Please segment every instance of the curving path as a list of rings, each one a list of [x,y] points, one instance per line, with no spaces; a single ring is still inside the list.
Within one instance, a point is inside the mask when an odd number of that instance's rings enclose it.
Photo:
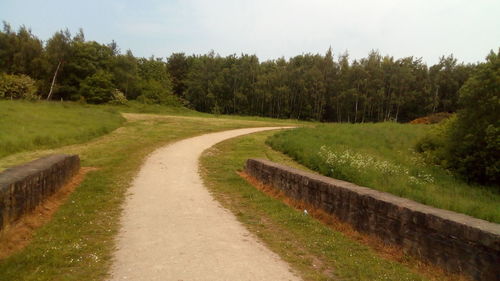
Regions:
[[[266,127],[234,130],[208,134],[183,140],[156,150],[145,162],[129,191],[130,195],[127,199],[122,217],[122,227],[118,236],[117,249],[114,255],[111,280],[292,280],[300,280],[290,270],[287,264],[265,247],[238,222],[234,216],[215,201],[204,186],[198,172],[198,159],[204,150],[223,140],[246,134],[267,130],[277,129],[281,127]]]

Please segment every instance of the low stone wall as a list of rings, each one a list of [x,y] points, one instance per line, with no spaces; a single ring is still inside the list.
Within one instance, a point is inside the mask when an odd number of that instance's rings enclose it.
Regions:
[[[500,225],[457,213],[428,206],[409,200],[347,182],[302,171],[260,159],[248,159],[246,165],[246,173],[264,184],[278,189],[291,198],[308,204],[335,216],[342,221],[349,223],[356,229],[361,232],[375,235],[387,242],[401,246],[406,252],[424,259],[449,271],[465,274],[477,280],[500,280]]]
[[[46,198],[53,194],[69,180],[74,175],[79,171],[80,165],[80,161],[78,155],[68,155],[58,154],[44,157],[26,164],[10,168],[0,173],[0,231],[7,225],[17,220],[25,214],[33,210]]]

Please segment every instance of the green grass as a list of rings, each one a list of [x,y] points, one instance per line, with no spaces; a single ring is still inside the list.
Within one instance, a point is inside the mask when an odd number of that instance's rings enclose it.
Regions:
[[[258,121],[260,122],[265,121],[275,123],[286,123],[288,124],[303,125],[312,124],[309,122],[299,121],[295,119],[278,119],[266,117],[254,116],[232,115],[226,115],[222,114],[218,115],[200,112],[183,107],[178,107],[166,106],[155,104],[144,104],[134,101],[130,101],[125,105],[99,105],[102,107],[126,113],[141,113],[165,115],[183,116],[192,117],[223,119],[235,120],[254,121]]]
[[[70,196],[67,202],[61,206],[51,221],[36,231],[32,243],[25,249],[0,262],[0,280],[105,280],[107,276],[114,246],[114,238],[117,233],[125,193],[145,157],[155,149],[170,142],[205,133],[244,127],[273,126],[286,123],[282,121],[271,122],[254,120],[238,120],[192,117],[176,117],[157,115],[140,115],[119,128],[106,135],[94,139],[86,143],[72,145],[54,149],[27,151],[0,158],[0,169],[25,162],[52,153],[75,153],[80,155],[83,166],[96,167],[100,170],[88,174],[83,182]]]
[[[265,132],[241,137],[225,141],[213,147],[205,152],[201,159],[202,173],[205,183],[216,198],[227,208],[231,210],[246,227],[264,241],[266,245],[276,252],[307,280],[427,280],[404,265],[381,258],[373,250],[353,240],[310,217],[261,192],[241,178],[235,171],[241,169],[246,159],[256,157],[265,158],[288,165],[297,166],[291,159],[265,145],[263,141],[274,132]],[[444,276],[439,276],[436,280],[443,280]]]
[[[75,153],[80,155],[83,166],[92,166],[100,169],[88,174],[83,182],[56,213],[52,220],[34,233],[33,241],[27,248],[0,262],[0,280],[103,280],[107,278],[114,246],[114,238],[118,230],[121,208],[127,189],[145,157],[155,149],[173,141],[205,133],[245,127],[288,125],[312,126],[311,123],[242,116],[216,116],[194,112],[184,108],[149,106],[132,103],[126,106],[93,106],[70,103],[33,103],[0,101],[0,129],[0,141],[3,133],[12,137],[16,143],[21,136],[30,138],[31,134],[23,135],[19,128],[33,121],[14,110],[4,111],[8,107],[16,107],[24,112],[26,116],[41,115],[33,127],[50,131],[57,135],[72,131],[68,124],[86,125],[81,121],[92,116],[84,116],[77,120],[69,117],[98,114],[101,122],[107,122],[106,118],[117,118],[118,125],[101,134],[78,138],[68,141],[64,139],[58,143],[28,146],[20,151],[0,158],[0,170],[53,153]],[[222,187],[237,195],[238,218],[244,222],[286,260],[290,262],[309,280],[326,280],[332,267],[335,276],[341,276],[347,280],[422,280],[402,265],[380,259],[368,248],[353,242],[319,223],[292,210],[281,203],[266,197],[257,191],[249,191],[248,186],[233,172],[242,165],[242,159],[251,156],[265,156],[274,161],[297,165],[289,159],[263,145],[264,140],[270,133],[258,135],[253,139],[240,138],[232,144],[228,142],[216,147],[228,154],[219,155],[217,150],[210,151],[216,155],[211,163],[212,167],[217,173],[209,180],[213,183],[220,181]],[[118,112],[128,112],[151,112],[157,115],[130,115],[124,124]],[[17,125],[4,126],[4,120],[14,121]],[[268,222],[272,222],[273,228],[267,229]],[[34,135],[44,132],[33,130]],[[121,122],[123,126],[113,131]],[[58,121],[66,125],[62,128]],[[244,188],[244,193],[240,193],[240,188]]]
[[[135,101],[128,101],[126,105],[113,105],[107,104],[99,105],[96,107],[110,108],[120,112],[135,113],[160,114],[166,115],[187,116],[202,116],[205,114],[180,106],[167,106],[156,104],[145,104]]]
[[[500,194],[492,188],[475,185],[470,185],[454,177],[447,171],[438,166],[428,165],[422,159],[413,149],[414,145],[426,132],[430,127],[426,125],[416,125],[389,123],[379,123],[377,124],[337,124],[319,125],[314,128],[302,128],[277,134],[269,138],[268,142],[273,148],[283,152],[302,164],[322,174],[376,189],[414,200],[421,203],[466,214],[478,218],[493,222],[500,223]],[[320,156],[321,147],[324,147],[323,156]],[[324,156],[330,154],[330,160]]]
[[[119,127],[124,121],[120,113],[143,113],[165,115],[235,120],[250,121],[295,124],[305,124],[294,120],[283,120],[257,117],[224,115],[218,116],[199,112],[182,107],[142,104],[131,100],[127,105],[93,105],[70,102],[35,102],[0,100],[0,158],[17,152],[58,147],[71,144],[83,143],[97,137],[108,133]]]
[[[65,103],[31,102],[0,100],[0,158],[17,152],[45,148],[50,148],[65,145],[84,142],[94,138],[108,133],[119,127],[124,121],[120,114],[115,110],[108,108],[100,108],[93,106],[83,106],[79,104],[71,103]]]

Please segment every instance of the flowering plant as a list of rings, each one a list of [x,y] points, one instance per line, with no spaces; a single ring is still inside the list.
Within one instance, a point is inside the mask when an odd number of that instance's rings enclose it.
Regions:
[[[409,183],[417,184],[432,183],[434,182],[433,176],[422,171],[415,171],[411,172],[408,168],[398,165],[386,160],[381,160],[369,155],[367,155],[355,152],[349,149],[345,149],[341,151],[334,151],[322,145],[318,153],[319,157],[325,162],[330,170],[329,172],[333,175],[337,173],[341,173],[346,170],[354,170],[356,174],[361,175],[372,172],[376,172],[385,177],[390,176],[394,176],[405,177]]]

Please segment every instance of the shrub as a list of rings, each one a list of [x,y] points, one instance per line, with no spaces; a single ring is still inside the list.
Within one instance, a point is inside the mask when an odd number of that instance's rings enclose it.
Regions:
[[[0,74],[0,98],[5,99],[20,99],[35,100],[39,98],[36,94],[37,90],[36,81],[26,75],[16,75]]]
[[[441,122],[451,117],[453,115],[450,113],[444,112],[440,112],[438,113],[434,113],[427,116],[418,118],[411,121],[410,124],[436,124]]]
[[[460,90],[460,103],[462,108],[458,113],[456,119],[443,126],[438,126],[438,132],[434,131],[419,142],[416,149],[426,154],[434,161],[456,172],[467,180],[485,184],[491,184],[500,186],[500,120],[499,116],[500,108],[500,51],[496,54],[491,51],[486,63],[479,65],[476,72],[469,78]]]
[[[500,120],[499,116],[500,108],[500,48],[497,54],[491,52],[487,58],[487,62],[479,66],[477,72],[471,76],[460,90],[460,102],[463,108],[458,114],[456,124],[451,127],[449,147],[450,155],[450,166],[459,173],[464,176],[469,180],[489,184],[500,184]]]
[[[115,87],[112,81],[112,76],[111,74],[101,70],[99,70],[94,74],[84,79],[80,84],[80,95],[84,97],[87,102],[97,104],[104,103],[108,102],[113,99],[113,92],[115,91]]]
[[[112,104],[119,105],[123,105],[127,104],[128,101],[124,93],[117,89],[116,88],[113,92],[113,99],[109,102]]]
[[[456,115],[453,116],[436,125],[433,126],[426,135],[418,140],[415,147],[416,151],[423,155],[426,162],[443,166],[445,168],[450,168],[448,162],[450,158],[447,144],[451,141],[450,132],[456,121]]]

